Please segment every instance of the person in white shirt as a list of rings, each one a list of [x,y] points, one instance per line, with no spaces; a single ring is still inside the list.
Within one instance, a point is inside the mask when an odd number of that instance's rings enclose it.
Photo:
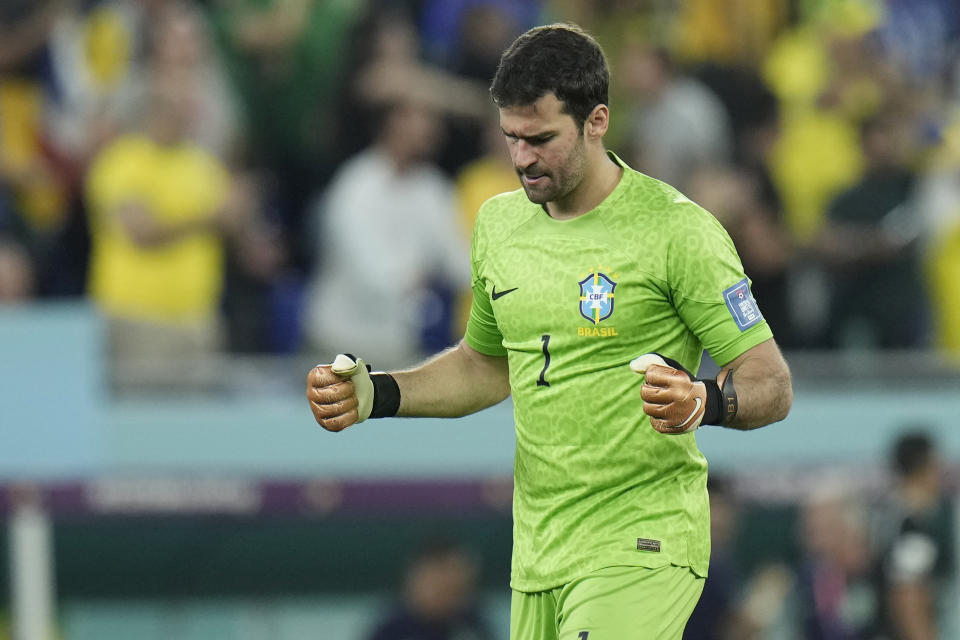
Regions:
[[[422,346],[421,333],[428,316],[439,311],[432,284],[455,292],[469,287],[469,249],[464,234],[457,224],[457,206],[452,182],[429,161],[440,140],[439,119],[429,106],[407,99],[385,106],[383,122],[374,144],[347,161],[335,175],[326,193],[320,198],[312,214],[317,232],[317,262],[307,290],[304,331],[317,356],[331,358],[342,349],[378,354],[378,366],[393,367],[411,364],[433,351]]]

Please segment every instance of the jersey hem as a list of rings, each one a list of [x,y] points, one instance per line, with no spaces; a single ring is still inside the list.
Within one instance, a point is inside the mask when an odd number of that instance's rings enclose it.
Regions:
[[[553,580],[541,581],[520,580],[511,578],[510,585],[511,590],[523,593],[538,593],[552,590],[563,586],[577,579],[599,570],[614,567],[633,567],[655,569],[670,566],[687,568],[696,576],[704,579],[708,577],[707,566],[700,567],[671,561],[667,559],[658,562],[620,561],[615,561],[593,565],[588,565],[582,570],[568,572]]]

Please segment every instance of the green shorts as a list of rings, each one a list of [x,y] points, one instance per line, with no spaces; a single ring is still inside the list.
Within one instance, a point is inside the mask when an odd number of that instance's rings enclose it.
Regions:
[[[700,597],[705,580],[697,576],[688,568],[669,565],[657,568],[622,566],[611,567],[592,572],[567,584],[548,591],[534,593],[512,592],[510,640],[680,640],[687,621]]]

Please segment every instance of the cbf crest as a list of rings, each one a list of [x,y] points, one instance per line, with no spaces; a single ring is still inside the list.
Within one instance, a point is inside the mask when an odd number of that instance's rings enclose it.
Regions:
[[[614,291],[617,285],[616,279],[620,274],[614,273],[612,277],[598,269],[591,269],[579,283],[580,287],[580,312],[582,316],[596,324],[610,317],[614,309]],[[605,271],[610,272],[609,266]]]

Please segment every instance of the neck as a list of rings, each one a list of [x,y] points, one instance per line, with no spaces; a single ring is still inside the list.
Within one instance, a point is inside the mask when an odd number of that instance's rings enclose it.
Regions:
[[[188,132],[180,126],[173,126],[164,122],[148,122],[145,131],[146,135],[155,143],[159,146],[164,147],[176,146],[188,138]]]
[[[609,157],[604,149],[600,147],[597,152],[591,155],[588,165],[585,169],[584,178],[574,190],[557,200],[547,203],[546,208],[552,218],[560,220],[571,219],[587,213],[597,207],[616,187],[622,175],[622,169]]]
[[[396,173],[400,174],[405,172],[419,161],[412,154],[406,153],[398,144],[392,144],[389,140],[381,144],[380,148],[393,165]]]

